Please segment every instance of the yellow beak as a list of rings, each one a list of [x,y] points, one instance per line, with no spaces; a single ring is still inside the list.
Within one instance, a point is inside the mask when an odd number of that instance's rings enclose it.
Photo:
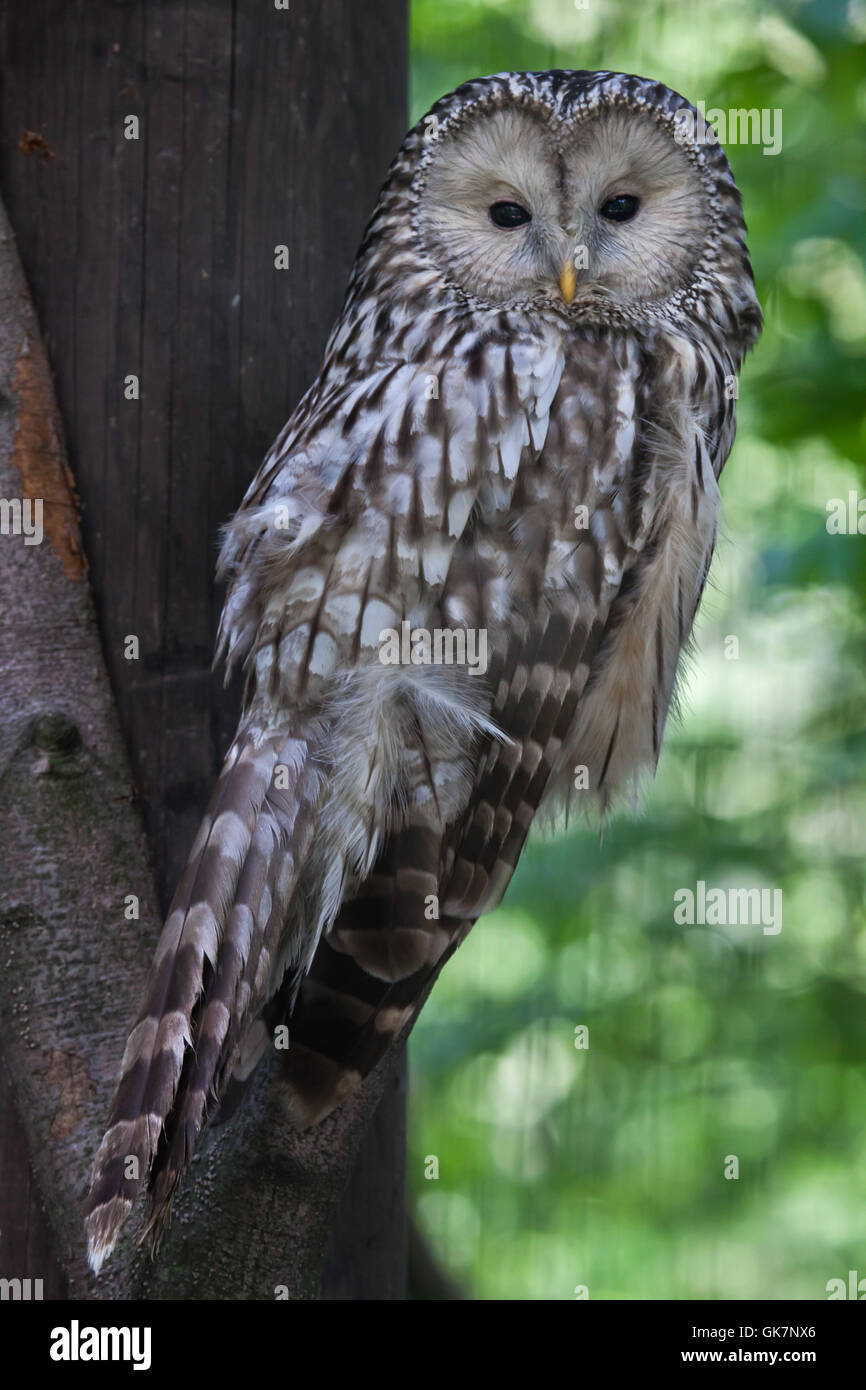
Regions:
[[[559,285],[561,293],[566,305],[570,305],[575,295],[577,280],[575,269],[571,261],[566,261],[562,269],[559,281]]]

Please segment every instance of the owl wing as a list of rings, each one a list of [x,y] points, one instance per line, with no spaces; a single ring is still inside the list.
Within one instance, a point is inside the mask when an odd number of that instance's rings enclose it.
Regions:
[[[152,1202],[151,1228],[158,1232],[201,1129],[232,1074],[246,1075],[268,1043],[269,1003],[284,983],[291,993],[352,883],[367,877],[391,826],[419,787],[439,807],[461,799],[468,788],[462,758],[487,721],[482,699],[455,680],[414,682],[411,672],[383,667],[378,658],[382,631],[433,614],[452,559],[482,490],[493,510],[507,509],[521,462],[541,445],[562,366],[560,337],[547,326],[517,334],[494,313],[480,327],[470,316],[433,318],[414,361],[378,361],[364,372],[332,355],[266,461],[226,534],[220,565],[231,578],[218,641],[229,667],[240,658],[248,664],[245,713],[163,930],[141,1010],[128,1042],[106,1133],[95,1160],[87,1220],[92,1262],[98,1269],[149,1170]],[[417,733],[427,718],[436,723],[439,748],[435,769],[427,763],[425,738]]]
[[[351,374],[330,384],[328,371],[266,460],[227,536],[221,563],[233,576],[219,637],[229,665],[245,649],[249,664],[248,706],[284,723],[286,709],[326,705],[320,762],[331,766],[315,832],[320,841],[311,877],[325,878],[324,905],[313,922],[295,920],[288,940],[276,913],[248,951],[239,990],[244,1006],[233,1011],[217,1075],[246,1074],[250,1063],[241,1053],[249,1019],[266,1008],[269,1035],[276,1015],[268,1004],[281,982],[290,1001],[348,888],[367,879],[393,820],[404,822],[415,849],[415,881],[425,881],[420,842],[429,831],[431,799],[437,823],[467,797],[470,782],[462,758],[490,726],[486,691],[452,673],[383,671],[378,655],[383,631],[396,631],[405,620],[430,628],[444,619],[443,595],[453,584],[455,553],[472,546],[470,520],[482,494],[487,508],[506,516],[521,468],[538,457],[563,363],[561,334],[544,323],[520,334],[504,316],[448,316],[433,324],[420,360],[380,363],[361,383]],[[396,927],[382,937],[387,973],[413,959],[419,947],[414,927]],[[291,543],[276,534],[273,518],[289,517]],[[473,615],[456,599],[457,619],[467,626]],[[329,700],[329,683],[336,677],[336,698]]]

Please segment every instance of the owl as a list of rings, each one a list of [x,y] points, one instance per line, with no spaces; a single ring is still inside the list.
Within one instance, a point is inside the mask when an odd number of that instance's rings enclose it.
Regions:
[[[96,1157],[86,1224],[92,1266],[98,1270],[149,1173],[149,1232],[157,1234],[204,1125],[290,1025],[282,1075],[296,1125],[312,1126],[339,1104],[410,1030],[437,975],[479,916],[499,903],[538,813],[607,807],[657,763],[676,676],[714,554],[721,472],[734,440],[737,372],[761,325],[737,188],[723,151],[693,106],[654,80],[609,72],[504,73],[469,82],[441,99],[404,140],[372,214],[318,375],[275,442],[224,535],[219,572],[228,582],[217,653],[247,671],[242,717],[160,938],[140,1013],[127,1043],[108,1127]]]

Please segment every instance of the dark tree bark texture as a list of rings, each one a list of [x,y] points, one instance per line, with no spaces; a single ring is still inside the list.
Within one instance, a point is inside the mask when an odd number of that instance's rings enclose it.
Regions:
[[[48,352],[77,491],[98,629],[154,867],[157,899],[163,910],[179,874],[238,713],[238,690],[224,691],[210,664],[220,603],[213,576],[219,529],[237,506],[263,455],[316,371],[365,223],[406,125],[407,0],[292,0],[288,9],[265,0],[28,0],[0,0],[0,184]],[[405,1087],[399,1073],[389,1084],[332,1240],[324,1295],[330,1297],[400,1297],[406,1276],[403,1165]],[[266,1076],[239,1124],[261,1129],[279,1098]],[[228,1265],[200,1297],[273,1297],[263,1289],[232,1290]],[[147,1276],[151,1297],[176,1297],[156,1266]],[[216,1223],[222,1179],[217,1163],[210,1170]],[[187,1244],[191,1251],[208,1231],[189,1218]],[[139,988],[143,951],[128,963]],[[263,1205],[281,1200],[274,1187],[262,1194]],[[124,1039],[118,1031],[112,1039],[118,1062]],[[148,949],[158,926],[157,912],[148,927]]]

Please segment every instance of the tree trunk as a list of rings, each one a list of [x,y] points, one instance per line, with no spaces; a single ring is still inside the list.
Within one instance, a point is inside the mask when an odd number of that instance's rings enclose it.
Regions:
[[[293,0],[288,10],[256,0],[134,0],[127,4],[0,0],[0,180],[49,350],[75,478],[107,684],[62,459],[47,373],[9,236],[3,244],[2,388],[6,396],[3,497],[42,496],[55,535],[40,546],[0,536],[4,681],[0,810],[10,822],[0,928],[8,955],[2,1028],[6,1060],[42,1199],[73,1296],[234,1297],[315,1296],[330,1225],[384,1075],[310,1136],[289,1135],[273,1068],[260,1076],[240,1116],[208,1138],[183,1193],[165,1256],[147,1267],[126,1247],[95,1286],[81,1267],[80,1197],[159,924],[237,717],[237,691],[223,692],[209,668],[220,599],[212,582],[218,527],[231,515],[270,442],[313,377],[378,187],[406,126],[406,0]],[[330,1248],[325,1297],[401,1297],[406,1274],[403,1184],[405,1086],[398,1071],[371,1130]],[[53,494],[10,462],[15,433],[30,418],[41,432],[34,453],[51,459]],[[116,722],[118,715],[156,875],[152,886]],[[124,898],[141,898],[141,922],[123,920]],[[20,382],[22,369],[39,379],[35,407]]]

